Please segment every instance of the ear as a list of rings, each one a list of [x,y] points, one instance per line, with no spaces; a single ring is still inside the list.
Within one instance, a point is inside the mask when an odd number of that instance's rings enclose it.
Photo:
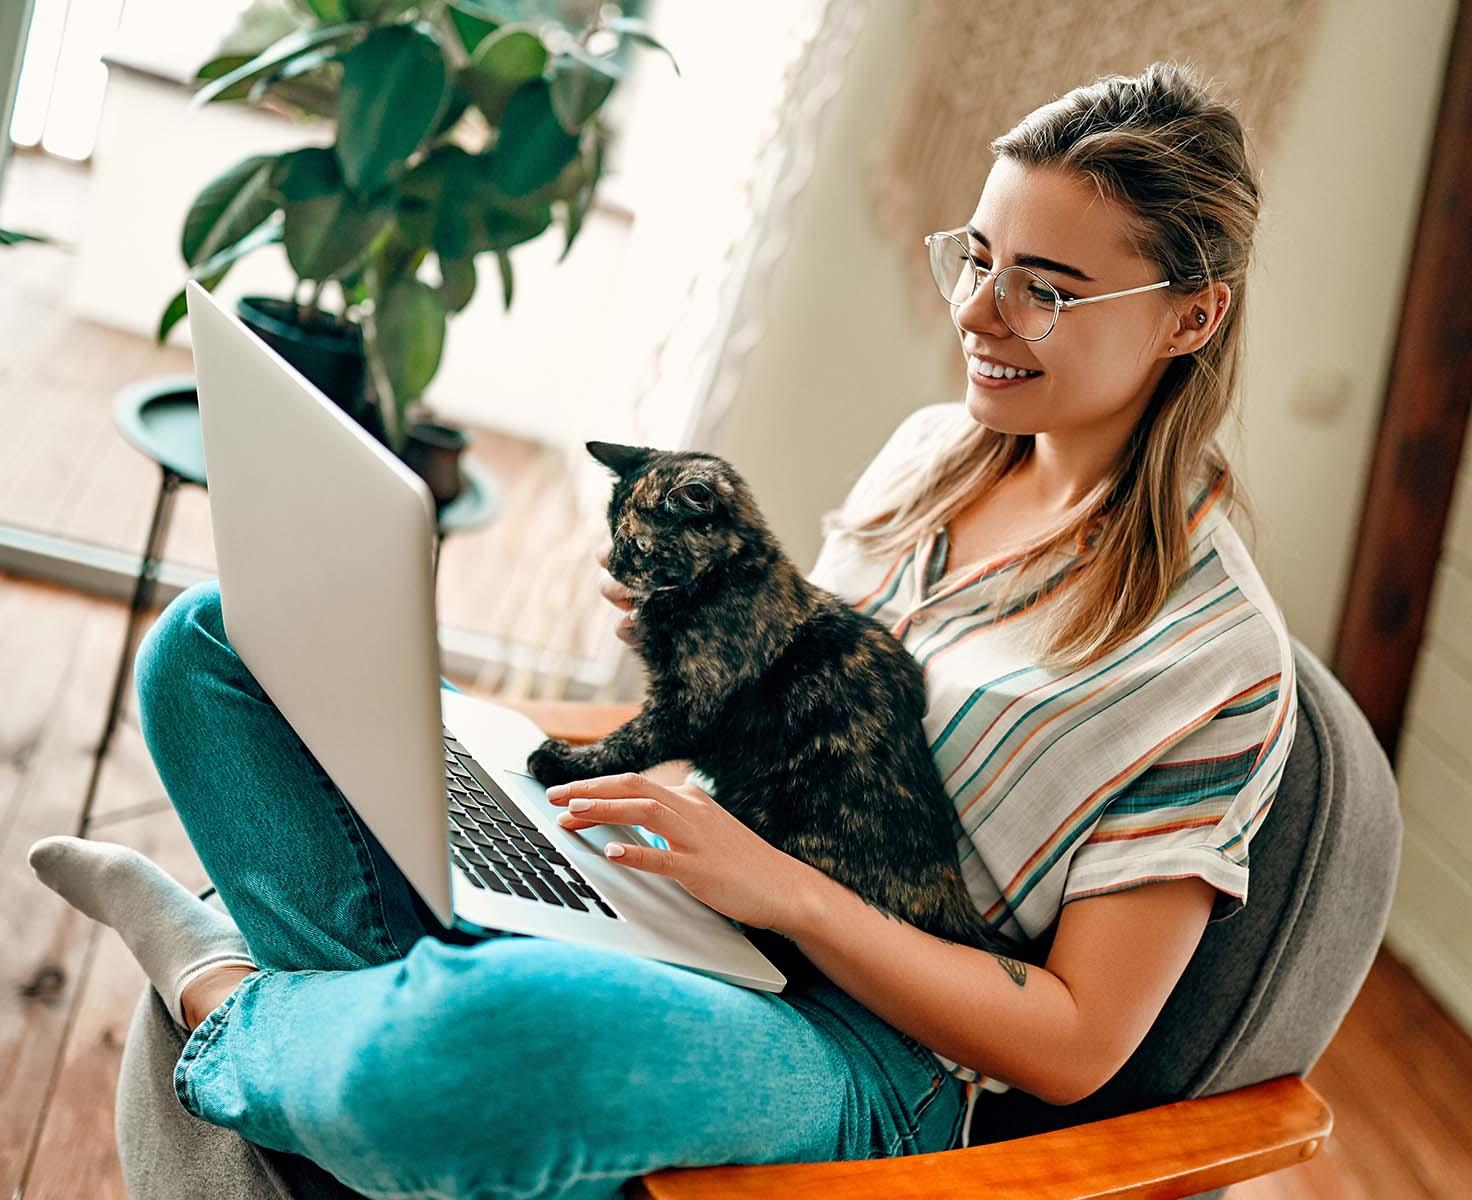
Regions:
[[[588,441],[584,444],[592,456],[621,476],[626,475],[644,465],[652,452],[649,448],[631,446],[600,441]]]
[[[678,515],[707,515],[714,511],[716,500],[715,492],[706,482],[699,480],[690,480],[677,485],[668,492],[664,501],[666,509]]]

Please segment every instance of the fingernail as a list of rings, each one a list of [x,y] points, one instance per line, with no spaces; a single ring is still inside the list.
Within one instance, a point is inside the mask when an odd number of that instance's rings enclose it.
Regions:
[[[610,843],[606,848],[606,857],[615,858],[623,856],[625,852],[625,848],[621,844],[615,843]]]
[[[557,785],[547,789],[547,795],[550,798],[560,797],[565,791],[565,785]]]
[[[577,798],[570,801],[568,805],[569,810],[573,812],[578,812],[585,811],[592,807],[592,800],[585,798]]]

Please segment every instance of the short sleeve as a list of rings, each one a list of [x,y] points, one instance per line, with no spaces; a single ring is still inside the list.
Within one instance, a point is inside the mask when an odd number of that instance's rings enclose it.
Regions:
[[[1072,856],[1061,903],[1111,893],[1158,880],[1199,876],[1217,889],[1209,922],[1228,919],[1245,907],[1248,891],[1250,841],[1272,806],[1296,725],[1296,685],[1290,653],[1230,677],[1240,687],[1191,719],[1180,734],[1163,738],[1163,747],[1109,799],[1097,823]]]

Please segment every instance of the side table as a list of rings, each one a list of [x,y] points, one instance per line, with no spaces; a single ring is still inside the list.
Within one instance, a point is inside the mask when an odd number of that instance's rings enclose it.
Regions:
[[[187,374],[147,378],[120,390],[114,401],[113,418],[122,436],[161,468],[161,482],[136,581],[119,666],[75,835],[86,838],[101,769],[121,712],[135,652],[135,639],[142,614],[150,607],[160,564],[163,544],[172,516],[176,491],[184,483],[207,487],[195,377]],[[457,497],[439,510],[433,570],[436,580],[441,550],[446,535],[485,525],[500,513],[503,501],[500,488],[493,474],[469,457],[461,457],[464,486]]]

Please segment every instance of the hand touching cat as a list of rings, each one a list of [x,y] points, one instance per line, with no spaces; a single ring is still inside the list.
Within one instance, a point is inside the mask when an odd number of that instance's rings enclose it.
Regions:
[[[769,844],[695,785],[665,786],[634,772],[576,781],[548,789],[547,796],[552,804],[565,807],[574,798],[589,799],[592,805],[584,811],[561,813],[558,823],[571,831],[601,824],[637,825],[664,837],[670,849],[612,842],[604,849],[609,861],[676,879],[687,892],[729,918],[752,927],[786,932],[801,905],[806,876],[813,868]],[[622,856],[607,854],[615,846],[623,846]]]
[[[637,644],[637,613],[634,609],[633,593],[608,572],[607,567],[612,543],[605,543],[596,554],[601,568],[598,584],[600,593],[611,603],[623,611],[624,615],[615,629],[616,636],[627,644],[633,645]]]

